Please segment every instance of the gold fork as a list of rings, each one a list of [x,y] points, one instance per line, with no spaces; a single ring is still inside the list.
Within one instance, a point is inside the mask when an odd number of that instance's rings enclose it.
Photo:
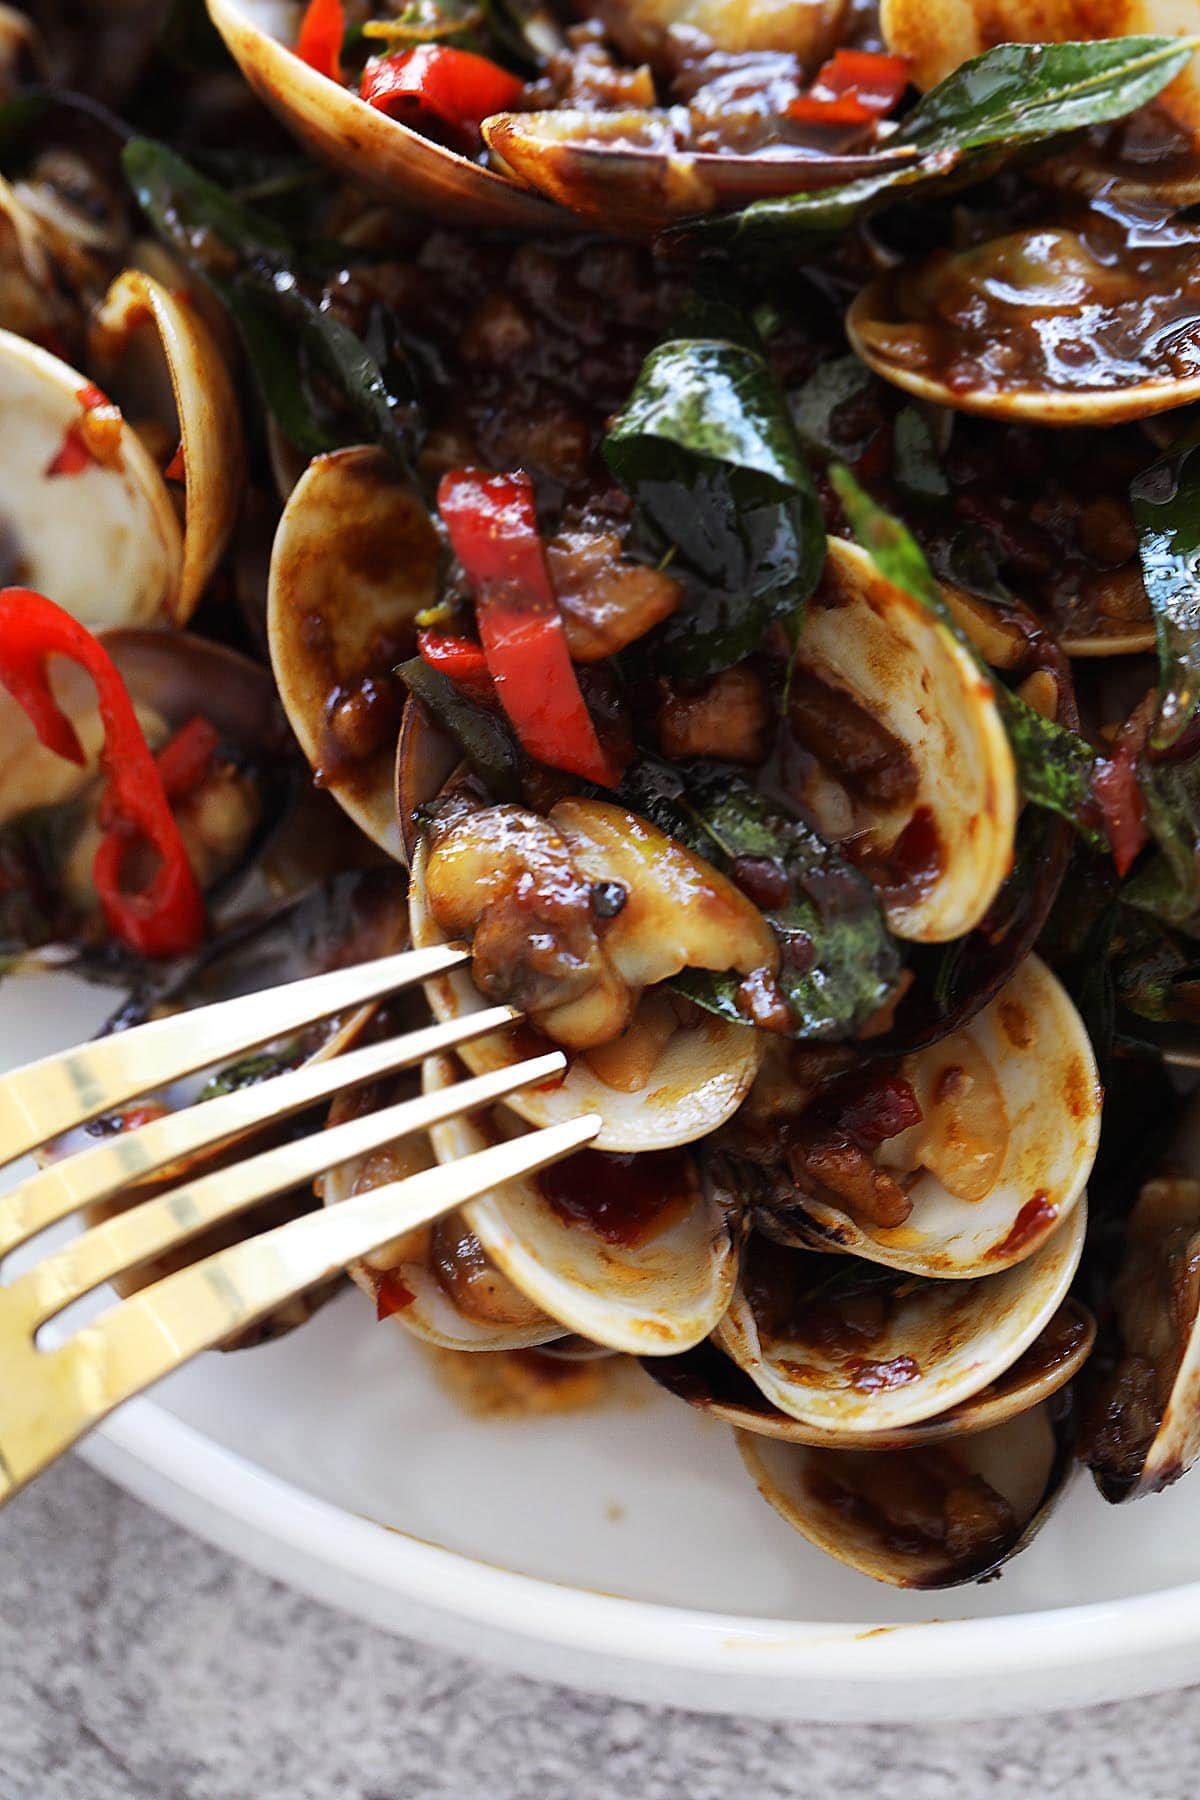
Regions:
[[[592,1115],[525,1134],[250,1237],[150,1284],[48,1349],[36,1342],[42,1326],[89,1292],[257,1203],[394,1140],[494,1102],[563,1071],[566,1059],[554,1051],[348,1121],[192,1176],[85,1231],[0,1287],[0,1505],[113,1410],[195,1356],[392,1239],[505,1182],[534,1172],[591,1141],[602,1122]],[[465,963],[470,952],[451,945],[404,953],[156,1021],[34,1063],[0,1080],[0,1167],[146,1091]],[[85,1207],[119,1194],[152,1173],[363,1083],[517,1022],[521,1014],[500,1006],[344,1053],[163,1117],[47,1166],[0,1198],[0,1258]]]

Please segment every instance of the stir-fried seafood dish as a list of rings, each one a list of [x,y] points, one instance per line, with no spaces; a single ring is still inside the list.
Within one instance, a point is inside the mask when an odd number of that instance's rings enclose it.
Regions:
[[[1029,1541],[1080,1463],[1112,1503],[1161,1491],[1200,1453],[1200,1117],[1186,1070],[1200,1066],[1200,6],[1149,0],[547,0],[50,0],[0,16],[0,967],[13,981],[62,965],[115,989],[113,1026],[404,947],[465,941],[472,960],[429,986],[213,1073],[205,1092],[227,1090],[388,1031],[509,1002],[524,1022],[461,1049],[477,1074],[559,1046],[567,1072],[498,1108],[405,1139],[250,1218],[244,1232],[554,1121],[598,1114],[594,1146],[391,1243],[350,1271],[386,1332],[535,1369],[622,1355],[682,1403],[727,1424],[764,1499],[806,1539],[860,1572],[905,1587],[983,1578]],[[334,1121],[462,1074],[448,1058],[336,1099]],[[115,1133],[196,1097],[168,1092],[88,1129]],[[266,1326],[301,1325],[322,1293]]]

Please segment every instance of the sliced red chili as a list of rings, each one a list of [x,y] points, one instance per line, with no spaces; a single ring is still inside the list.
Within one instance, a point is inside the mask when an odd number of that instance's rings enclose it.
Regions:
[[[156,759],[165,794],[170,801],[178,801],[191,795],[209,778],[220,735],[208,720],[198,716],[190,720],[167,744]]]
[[[822,125],[863,125],[881,119],[894,109],[908,86],[910,64],[906,57],[840,48],[833,58],[823,65],[808,93],[797,98],[788,107],[788,116],[800,122]]]
[[[104,834],[93,865],[93,878],[110,931],[147,958],[178,954],[195,947],[205,934],[205,904],[167,800],[163,777],[151,754],[123,680],[104,647],[71,615],[40,594],[24,588],[0,589],[0,681],[28,715],[41,742],[56,754],[80,765],[87,760],[74,728],[54,698],[48,675],[49,658],[62,655],[82,667],[93,679],[105,735],[101,762],[108,784],[101,818]],[[149,846],[158,863],[145,887],[131,891],[122,880],[126,858],[136,846]]]
[[[446,676],[466,698],[483,707],[494,707],[497,703],[496,691],[482,645],[461,637],[420,629],[417,636],[418,650],[423,660]]]
[[[164,479],[168,481],[181,482],[186,482],[186,465],[184,457],[184,449],[181,441],[163,471]]]
[[[1137,779],[1137,750],[1130,743],[1121,743],[1110,757],[1097,759],[1092,776],[1092,789],[1099,806],[1105,830],[1111,846],[1118,875],[1123,877],[1148,841],[1144,798]]]
[[[459,470],[444,475],[438,491],[439,511],[476,598],[477,621],[486,661],[500,702],[525,750],[538,761],[610,787],[618,785],[624,762],[601,744],[573,667],[538,528],[532,482],[524,472],[496,475]]]
[[[405,123],[419,123],[422,114],[474,143],[483,119],[516,106],[524,87],[520,79],[494,62],[473,53],[444,45],[426,44],[367,62],[359,93],[370,105]]]
[[[341,54],[345,35],[346,23],[342,0],[309,0],[301,24],[295,48],[297,55],[321,74],[338,82],[342,81]]]

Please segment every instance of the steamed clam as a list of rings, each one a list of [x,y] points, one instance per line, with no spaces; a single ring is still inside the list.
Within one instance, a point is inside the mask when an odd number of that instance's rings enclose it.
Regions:
[[[716,1332],[716,1342],[751,1379],[773,1407],[814,1431],[848,1440],[891,1434],[962,1405],[1004,1373],[1036,1339],[1062,1302],[1082,1252],[1086,1214],[1083,1206],[1033,1255],[999,1273],[965,1283],[884,1275],[877,1266],[839,1258],[792,1250],[756,1237],[748,1244],[737,1291]]]
[[[765,1499],[795,1530],[823,1551],[871,1578],[899,1587],[942,1588],[984,1578],[1025,1547],[1042,1524],[1071,1470],[1069,1422],[1057,1416],[1053,1400],[990,1429],[936,1447],[877,1451],[819,1449],[739,1432],[736,1440],[747,1469]]]
[[[1018,801],[1012,755],[995,700],[981,684],[974,663],[949,632],[912,598],[883,578],[865,552],[835,537],[829,544],[824,582],[812,602],[791,678],[789,716],[794,734],[816,755],[817,768],[800,791],[830,838],[855,837],[857,859],[869,868],[879,866],[886,916],[895,935],[928,943],[958,938],[975,926],[991,904],[1011,864]],[[874,754],[862,753],[840,781],[837,761],[821,751],[839,744],[838,723],[851,709],[879,738]]]
[[[1091,1045],[1079,1015],[1058,981],[1036,957],[1028,956],[998,995],[964,1027],[902,1060],[900,1071],[916,1096],[921,1119],[882,1141],[873,1156],[852,1156],[834,1104],[830,1120],[804,1124],[788,1156],[793,1186],[783,1214],[820,1240],[909,1274],[965,1280],[1003,1270],[1029,1257],[1063,1226],[1080,1202],[1098,1144],[1102,1092]]]
[[[268,592],[268,627],[273,669],[283,703],[298,740],[321,781],[376,844],[399,857],[401,842],[394,797],[394,770],[402,691],[392,671],[414,648],[417,615],[435,603],[440,545],[424,502],[401,471],[379,450],[359,446],[314,459],[289,495],[274,542]]]
[[[1196,333],[1196,298],[1200,290],[1200,235],[1184,220],[1151,219],[1152,234],[1139,229],[1140,220],[1095,211],[1080,220],[1029,226],[959,248],[938,250],[871,282],[853,302],[846,324],[854,349],[877,374],[926,402],[997,418],[1058,426],[1109,425],[1171,411],[1200,400],[1200,345]]]
[[[432,842],[420,845],[413,867],[410,906],[414,944],[419,946],[475,934],[474,976],[457,972],[429,984],[430,1003],[440,1019],[484,1007],[479,979],[529,1005],[535,1024],[576,1052],[561,1083],[517,1097],[513,1110],[535,1125],[595,1110],[606,1120],[596,1148],[616,1152],[668,1149],[706,1135],[735,1112],[757,1072],[761,1051],[758,1032],[698,1012],[685,1001],[655,990],[667,977],[689,966],[750,972],[775,965],[778,948],[761,914],[731,883],[644,820],[605,802],[562,800],[546,820],[516,807],[484,809],[452,799]],[[554,885],[541,941],[530,940],[518,897],[538,876]],[[506,1036],[463,1047],[467,1065],[477,1074],[519,1058],[519,1041]]]

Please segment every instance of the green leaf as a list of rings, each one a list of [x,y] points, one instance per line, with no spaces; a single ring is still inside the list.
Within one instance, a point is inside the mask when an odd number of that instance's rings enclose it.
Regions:
[[[932,433],[924,415],[915,405],[904,405],[895,418],[893,441],[893,475],[898,487],[911,499],[920,502],[929,502],[945,498],[949,493],[949,484],[937,454]]]
[[[886,579],[922,603],[971,656],[990,684],[1002,713],[1014,755],[1023,792],[1028,800],[1067,819],[1093,848],[1108,850],[1108,840],[1098,826],[1092,783],[1095,756],[1082,738],[1038,713],[998,681],[949,612],[920,546],[902,522],[871,499],[842,465],[833,466],[829,475],[856,536]]]
[[[1057,44],[1003,44],[961,65],[921,100],[878,153],[879,169],[840,185],[756,202],[739,214],[682,229],[724,234],[831,231],[844,229],[869,208],[933,183],[979,178],[1019,151],[1075,130],[1122,117],[1150,101],[1185,67],[1200,40],[1149,35]]]
[[[1200,709],[1200,433],[1195,429],[1134,480],[1130,492],[1144,582],[1155,624],[1160,668],[1158,713],[1151,740],[1155,748],[1169,748],[1179,739]]]
[[[878,428],[878,420],[870,419],[865,433],[855,425],[849,426],[842,412],[874,385],[876,377],[857,356],[850,354],[821,362],[801,387],[789,394],[791,417],[801,445],[808,454],[823,460],[836,456],[849,462],[857,462],[867,449]]]
[[[818,498],[783,396],[770,371],[752,325],[735,308],[699,302],[683,322],[685,331],[707,325],[710,333],[678,336],[658,346],[647,358],[631,398],[616,419],[602,449],[611,471],[638,504],[638,534],[656,557],[673,550],[673,569],[688,577],[691,602],[667,624],[663,636],[664,661],[679,674],[698,677],[729,666],[754,651],[772,620],[783,620],[794,642],[805,601],[817,582],[824,554],[824,532]]]
[[[374,441],[407,466],[414,448],[414,413],[411,391],[398,395],[361,340],[336,315],[323,309],[304,289],[298,271],[301,258],[289,234],[271,218],[242,204],[167,148],[146,138],[127,143],[121,158],[125,173],[138,202],[158,232],[216,292],[236,322],[265,404],[286,437],[308,456],[330,449],[352,437]],[[323,376],[347,417],[342,428],[314,389],[312,376]]]
[[[419,656],[400,664],[395,672],[413,694],[427,706],[441,727],[452,736],[473,768],[495,798],[502,800],[520,799],[520,758],[512,735],[502,718],[477,706],[467,699],[441,671],[434,669]]]
[[[1137,776],[1145,803],[1147,824],[1160,853],[1125,886],[1125,897],[1132,903],[1190,932],[1200,931],[1200,753],[1176,761],[1140,762]]]
[[[901,968],[898,948],[887,930],[874,889],[841,855],[801,821],[760,794],[743,775],[721,765],[669,766],[648,758],[629,771],[621,791],[626,803],[726,872],[740,856],[773,861],[788,881],[787,901],[766,913],[782,947],[779,984],[796,1021],[792,1035],[799,1038],[839,1038],[853,1035],[896,994]],[[691,969],[671,984],[707,1009],[744,1025],[749,1021],[737,1002],[738,976]]]

